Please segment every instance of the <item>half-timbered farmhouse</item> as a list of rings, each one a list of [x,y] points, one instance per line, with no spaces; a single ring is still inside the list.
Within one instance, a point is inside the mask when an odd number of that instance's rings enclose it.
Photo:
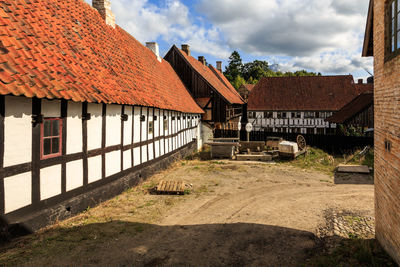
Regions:
[[[314,134],[334,134],[336,130],[336,124],[324,120],[330,116],[352,100],[368,87],[355,85],[352,75],[344,75],[342,76],[313,76],[291,77],[266,77],[261,79],[251,92],[248,99],[248,121],[253,124],[255,130],[263,130],[272,132]]]
[[[400,0],[371,0],[370,3],[362,56],[374,56],[374,105],[375,127],[374,135],[375,149],[374,177],[375,185],[375,212],[376,234],[377,239],[396,261],[400,265],[400,118],[399,114],[400,106]]]
[[[0,195],[0,217],[9,224],[22,224],[29,230],[34,230],[50,222],[67,216],[121,192],[175,159],[193,151],[199,135],[198,127],[202,110],[196,103],[169,63],[158,56],[158,46],[154,43],[149,43],[147,48],[115,24],[109,1],[93,0],[93,7],[80,0],[59,1],[55,0],[38,0],[34,1],[2,1],[0,8]]]
[[[203,121],[217,128],[223,128],[227,127],[228,123],[238,122],[242,112],[243,100],[235,89],[226,78],[221,71],[221,63],[217,61],[217,68],[207,64],[205,58],[201,56],[197,60],[191,56],[189,45],[183,45],[181,50],[174,45],[164,57],[173,67],[199,105],[204,109]]]

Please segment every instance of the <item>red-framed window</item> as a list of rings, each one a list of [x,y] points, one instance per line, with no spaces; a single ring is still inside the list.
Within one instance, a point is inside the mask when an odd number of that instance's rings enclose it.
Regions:
[[[63,122],[61,118],[44,118],[41,127],[41,159],[53,158],[62,155],[62,122]]]

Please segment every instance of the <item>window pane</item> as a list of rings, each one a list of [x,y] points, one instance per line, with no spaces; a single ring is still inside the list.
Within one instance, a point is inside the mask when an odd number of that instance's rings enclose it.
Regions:
[[[394,44],[395,46],[394,40],[394,36],[392,36],[391,47],[391,52],[394,52],[395,50]]]
[[[51,136],[51,121],[49,120],[45,120],[44,123],[44,137],[49,136]]]
[[[59,138],[53,138],[52,141],[52,154],[55,154],[59,152]]]
[[[396,13],[397,13],[395,9],[395,1],[393,0],[392,4],[392,8],[391,17],[394,18],[395,18]]]
[[[59,122],[60,124],[59,120],[53,120],[52,123],[52,136],[58,136],[59,134]]]
[[[400,30],[397,34],[397,49],[400,49]]]
[[[51,154],[51,139],[44,139],[43,142],[43,155],[47,155]]]
[[[400,13],[398,13],[397,18],[397,30],[400,30]],[[400,4],[400,1],[399,2]]]

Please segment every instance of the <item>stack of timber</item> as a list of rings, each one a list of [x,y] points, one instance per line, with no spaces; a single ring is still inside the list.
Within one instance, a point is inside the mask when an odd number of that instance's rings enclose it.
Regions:
[[[184,194],[185,190],[186,187],[184,182],[182,181],[167,181],[161,180],[158,184],[156,188],[155,187],[155,192],[158,194]]]

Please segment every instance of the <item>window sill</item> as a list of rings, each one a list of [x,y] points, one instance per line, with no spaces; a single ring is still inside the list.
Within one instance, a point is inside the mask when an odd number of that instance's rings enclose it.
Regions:
[[[385,56],[384,63],[388,63],[389,62],[395,58],[400,55],[400,49],[399,49],[394,52],[389,54],[388,52]]]

